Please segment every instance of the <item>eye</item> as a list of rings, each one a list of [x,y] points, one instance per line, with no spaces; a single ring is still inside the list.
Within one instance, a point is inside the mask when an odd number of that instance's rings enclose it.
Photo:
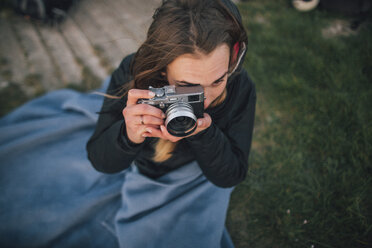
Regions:
[[[176,86],[179,87],[189,87],[190,85],[189,84],[177,83]]]
[[[183,82],[177,82],[174,84],[178,87],[190,87],[195,86],[198,84],[194,84]]]
[[[220,80],[213,82],[212,86],[213,84],[213,86],[217,86],[220,85],[223,81],[224,83],[224,78],[220,79]]]

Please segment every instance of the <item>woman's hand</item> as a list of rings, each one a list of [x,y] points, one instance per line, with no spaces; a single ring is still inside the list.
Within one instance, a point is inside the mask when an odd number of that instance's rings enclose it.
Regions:
[[[128,95],[127,106],[123,109],[122,113],[125,120],[127,136],[131,142],[138,144],[142,143],[145,139],[145,137],[149,137],[149,135],[156,130],[160,131],[160,126],[164,124],[165,114],[159,109],[153,106],[146,104],[137,104],[139,99],[148,99],[154,97],[155,95],[154,93],[148,90],[132,89],[128,91]]]
[[[212,121],[212,120],[209,114],[205,113],[204,112],[204,117],[197,120],[197,127],[195,131],[191,134],[187,136],[183,137],[177,137],[170,134],[169,133],[164,125],[160,125],[160,129],[151,127],[148,127],[146,130],[147,132],[143,134],[147,137],[157,137],[163,139],[168,140],[172,142],[176,142],[186,137],[189,137],[195,135],[200,132],[206,129],[211,125]]]

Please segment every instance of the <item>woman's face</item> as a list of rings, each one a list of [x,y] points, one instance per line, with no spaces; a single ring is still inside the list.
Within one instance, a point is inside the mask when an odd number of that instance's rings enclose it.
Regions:
[[[204,89],[205,100],[204,103],[204,109],[208,108],[215,99],[222,94],[226,86],[229,63],[230,50],[227,44],[222,44],[209,54],[203,54],[199,53],[195,54],[185,54],[180,56],[167,66],[167,79],[170,85],[182,86],[193,85],[201,85]]]

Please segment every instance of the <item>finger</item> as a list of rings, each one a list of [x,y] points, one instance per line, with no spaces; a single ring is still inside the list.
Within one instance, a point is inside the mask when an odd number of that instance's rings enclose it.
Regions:
[[[128,128],[127,126],[127,135],[130,141],[132,141],[134,143],[138,144],[143,142],[145,136],[143,134],[146,132],[145,127],[146,126],[138,126],[135,128]]]
[[[136,124],[141,123],[137,120],[141,120],[139,116],[144,116],[148,115],[152,116],[156,118],[163,119],[165,118],[165,114],[159,109],[153,106],[145,104],[135,104],[137,105],[133,105],[125,107],[122,112],[123,115],[126,120],[126,122],[134,118],[134,123]]]
[[[149,115],[158,118],[163,119],[166,117],[163,111],[160,109],[151,105],[145,104],[136,104],[138,105],[134,106],[132,111],[135,112],[132,114],[137,115]]]
[[[176,142],[182,139],[183,138],[185,137],[178,137],[174,136],[169,133],[164,125],[161,125],[160,128],[164,139],[171,140],[169,141]]]
[[[150,115],[143,115],[142,118],[143,123],[141,124],[150,125],[155,125],[159,126],[163,124],[164,124],[164,120],[160,118],[155,117]]]
[[[160,125],[153,125],[149,124],[145,126],[151,128],[155,129],[160,130]]]
[[[203,118],[199,118],[198,121],[198,129],[204,129],[210,126],[212,122],[211,117],[208,115],[210,114],[204,113],[204,117]]]
[[[128,91],[128,95],[127,106],[128,106],[132,105],[137,104],[138,100],[143,98],[146,99],[151,98],[155,96],[155,93],[151,91],[148,90],[132,89]]]
[[[160,129],[158,128],[150,127],[146,127],[146,134],[145,132],[146,137],[155,137],[164,139],[163,135]]]
[[[138,118],[136,119],[140,118],[139,119],[138,125],[144,125],[145,124],[144,121],[144,116],[140,115],[136,117]]]

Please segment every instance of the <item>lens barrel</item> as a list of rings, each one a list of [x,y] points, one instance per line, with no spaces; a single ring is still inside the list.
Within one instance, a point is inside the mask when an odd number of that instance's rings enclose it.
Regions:
[[[166,112],[166,116],[165,124],[168,131],[171,135],[179,137],[183,137],[188,135],[195,131],[196,127],[197,119],[194,114],[192,106],[190,104],[183,102],[176,102],[169,106]]]

